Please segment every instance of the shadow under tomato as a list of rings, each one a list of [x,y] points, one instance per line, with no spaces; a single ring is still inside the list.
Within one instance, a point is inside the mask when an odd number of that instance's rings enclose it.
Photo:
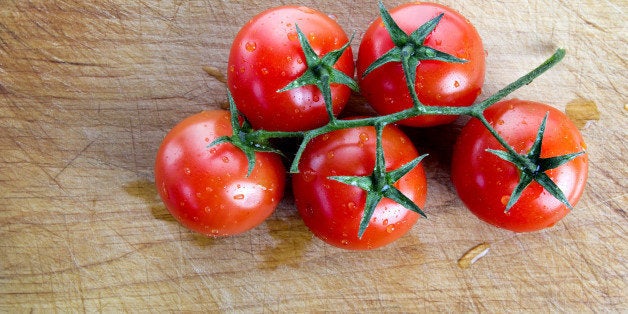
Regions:
[[[152,215],[157,219],[173,223],[179,225],[178,221],[172,216],[163,203],[160,198],[154,183],[148,180],[135,180],[124,185],[124,189],[128,195],[141,199],[149,209]],[[189,235],[189,239],[197,245],[203,247],[211,245],[216,239],[188,230],[181,226]]]
[[[148,207],[155,218],[162,220],[175,222],[175,220],[168,211],[163,203],[162,203],[155,186],[154,183],[148,180],[138,180],[127,183],[124,187],[124,189],[128,195],[141,199]]]
[[[313,238],[312,234],[302,221],[295,207],[293,199],[291,194],[288,194],[275,212],[265,223],[268,230],[268,234],[277,242],[274,246],[263,249],[260,253],[264,260],[258,267],[261,269],[276,269],[281,266],[288,266],[294,268],[299,268],[306,249]]]
[[[428,153],[428,157],[424,162],[428,163],[436,169],[449,173],[451,165],[454,144],[455,144],[462,128],[469,119],[462,117],[452,123],[445,125],[423,128],[402,127],[402,130],[410,137],[420,154]]]

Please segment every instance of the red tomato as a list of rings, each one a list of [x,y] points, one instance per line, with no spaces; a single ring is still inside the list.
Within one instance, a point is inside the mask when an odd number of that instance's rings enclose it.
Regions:
[[[422,60],[417,68],[415,87],[420,101],[425,105],[436,106],[470,106],[480,93],[484,81],[485,67],[485,53],[480,36],[472,24],[464,17],[452,9],[439,4],[418,2],[405,4],[390,10],[390,14],[402,30],[409,34],[426,22],[441,13],[445,13],[440,22],[426,39],[424,45],[468,61],[464,63],[450,63],[432,60]],[[401,63],[393,62],[384,65],[363,77],[365,71],[372,63],[394,47],[393,43],[381,19],[377,18],[370,26],[364,34],[358,53],[357,70],[361,93],[378,113],[384,115],[411,108],[413,104],[404,76]],[[425,127],[449,123],[455,120],[457,116],[433,115],[425,115],[399,122],[408,126]]]
[[[358,238],[359,225],[364,211],[366,192],[360,188],[345,184],[328,178],[330,176],[364,176],[372,174],[375,164],[376,133],[374,127],[362,127],[336,131],[316,137],[306,147],[299,165],[299,172],[293,176],[293,190],[298,211],[308,228],[318,237],[328,243],[341,248],[359,250],[377,248],[390,243],[402,236],[413,226],[419,217],[417,213],[411,211],[387,198],[382,199],[376,208],[371,220],[362,237]],[[418,157],[418,153],[407,136],[395,126],[389,125],[383,131],[383,145],[387,171],[396,169]],[[421,208],[425,203],[427,187],[424,170],[420,164],[396,182],[395,187]]]
[[[563,218],[570,210],[538,183],[534,181],[526,188],[517,203],[506,213],[505,208],[514,189],[518,184],[520,172],[514,165],[485,150],[488,149],[505,150],[477,119],[472,119],[462,130],[454,149],[452,164],[452,181],[460,197],[470,211],[484,221],[499,227],[518,232],[534,231],[550,227]],[[520,154],[527,153],[534,142],[540,125],[546,113],[549,112],[546,128],[541,147],[541,158],[553,157],[583,151],[586,147],[583,138],[574,124],[560,111],[545,104],[515,99],[497,103],[485,110],[485,117],[503,138]],[[546,173],[562,191],[572,206],[578,202],[584,189],[588,173],[588,156],[584,154]]]
[[[168,210],[181,224],[190,229],[209,236],[224,236],[238,234],[253,228],[263,222],[275,209],[283,195],[285,183],[285,169],[279,156],[271,153],[256,153],[256,165],[247,178],[248,163],[244,153],[230,143],[224,143],[211,147],[207,146],[218,137],[232,135],[229,111],[216,110],[202,112],[185,119],[173,128],[165,137],[158,151],[155,164],[155,180],[157,189]]]
[[[239,110],[250,122],[253,127],[257,129],[284,131],[299,131],[311,129],[324,125],[329,121],[324,99],[317,86],[309,85],[283,92],[276,92],[302,75],[307,68],[303,51],[297,36],[296,25],[300,28],[319,57],[341,47],[348,42],[348,38],[340,26],[335,20],[320,12],[306,7],[292,6],[283,6],[269,9],[256,16],[239,31],[232,45],[228,63],[228,85]],[[350,87],[332,83],[331,88],[334,113],[338,114],[344,107],[351,93]],[[333,67],[352,77],[354,73],[354,65],[352,51],[348,48]]]

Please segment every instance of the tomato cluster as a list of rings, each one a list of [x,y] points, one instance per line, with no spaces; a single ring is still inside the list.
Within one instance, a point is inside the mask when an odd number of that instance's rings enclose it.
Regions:
[[[479,34],[469,21],[453,9],[435,3],[409,3],[387,11],[380,2],[380,17],[373,21],[364,34],[354,63],[349,38],[335,19],[311,8],[295,6],[281,6],[261,12],[242,27],[232,43],[227,72],[231,110],[206,111],[185,119],[168,133],[158,150],[155,166],[155,184],[167,208],[182,225],[209,236],[226,236],[242,233],[259,225],[273,212],[283,197],[287,177],[280,150],[272,146],[273,138],[292,137],[303,139],[290,168],[295,205],[306,226],[319,238],[332,245],[348,249],[372,249],[386,245],[404,235],[422,215],[427,193],[427,182],[421,156],[412,141],[397,125],[427,127],[453,122],[460,113],[473,117],[462,130],[453,152],[452,181],[463,203],[479,218],[499,227],[519,232],[543,229],[556,223],[579,201],[586,180],[588,163],[583,140],[579,132],[563,113],[545,104],[520,100],[498,101],[514,87],[510,86],[497,96],[475,104],[484,82],[485,51]],[[377,114],[371,117],[338,118],[353,91],[362,94]],[[514,85],[530,82],[537,71]]]

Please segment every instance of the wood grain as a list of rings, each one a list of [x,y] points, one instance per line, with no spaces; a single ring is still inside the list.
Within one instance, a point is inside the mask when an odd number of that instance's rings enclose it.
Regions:
[[[430,186],[426,210],[429,219],[420,221],[409,234],[389,247],[369,252],[349,252],[331,247],[314,238],[297,216],[290,194],[267,222],[245,235],[224,239],[209,239],[187,231],[174,221],[158,198],[152,181],[154,154],[165,133],[181,119],[201,110],[219,107],[226,99],[226,87],[203,69],[210,68],[225,72],[230,42],[242,24],[259,11],[284,1],[152,1],[4,0],[0,6],[0,304],[0,312],[148,311],[271,312],[330,311],[353,312],[504,312],[628,312],[626,176],[626,46],[625,1],[442,1],[466,14],[482,35],[487,53],[487,78],[482,97],[493,93],[538,64],[559,47],[567,48],[568,56],[559,66],[511,96],[546,102],[561,109],[576,99],[596,104],[600,118],[581,129],[587,141],[591,164],[587,191],[573,213],[550,230],[527,234],[515,234],[490,227],[470,215],[456,196],[448,177],[450,148],[460,124],[428,130],[408,130],[421,150],[431,154],[425,165]],[[376,3],[357,1],[311,1],[296,1],[334,15],[347,32],[357,34],[353,46],[356,53],[363,30],[376,15]],[[483,242],[491,243],[491,252],[467,269],[458,268],[457,261],[466,251]],[[353,110],[364,110],[362,102],[356,98]],[[390,8],[402,1],[385,1]]]

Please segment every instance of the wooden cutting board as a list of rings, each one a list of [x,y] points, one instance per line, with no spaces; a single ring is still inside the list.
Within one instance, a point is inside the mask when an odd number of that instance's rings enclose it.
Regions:
[[[312,236],[296,214],[290,193],[267,223],[241,236],[214,240],[189,232],[174,221],[158,198],[153,183],[153,159],[164,134],[180,120],[201,110],[221,107],[226,101],[226,86],[202,69],[209,67],[225,73],[230,42],[242,24],[258,12],[284,1],[152,1],[4,0],[0,7],[0,312],[148,311],[271,312],[329,311],[350,312],[520,312],[628,312],[626,184],[627,75],[625,1],[443,1],[468,17],[482,35],[487,53],[486,97],[542,62],[558,47],[566,47],[568,55],[560,65],[511,96],[546,102],[558,108],[584,109],[583,131],[591,162],[587,191],[572,213],[550,230],[520,235],[490,227],[467,212],[456,196],[448,176],[450,147],[455,138],[456,126],[411,132],[422,150],[431,154],[425,165],[429,178],[429,196],[425,210],[429,218],[421,220],[407,236],[385,248],[367,252],[351,252],[328,246]],[[348,33],[355,32],[354,52],[368,23],[377,16],[376,1],[311,1],[298,2],[334,15]],[[457,261],[468,250],[481,243],[490,243],[490,252],[466,270],[459,267]],[[390,8],[402,2],[390,0],[385,3]]]

